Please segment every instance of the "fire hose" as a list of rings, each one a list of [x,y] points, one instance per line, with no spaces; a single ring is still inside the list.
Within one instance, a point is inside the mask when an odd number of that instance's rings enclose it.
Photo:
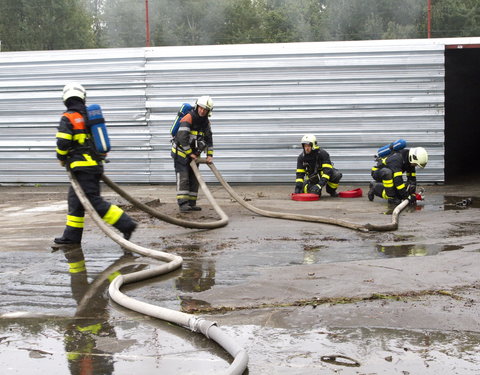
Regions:
[[[193,332],[199,332],[217,343],[233,357],[233,361],[225,373],[231,375],[241,375],[248,366],[248,353],[227,335],[213,322],[194,315],[172,310],[146,303],[127,296],[119,290],[122,286],[168,273],[180,267],[183,262],[182,257],[157,250],[146,248],[133,243],[125,239],[104,222],[94,209],[72,172],[68,171],[70,182],[85,210],[104,233],[122,247],[130,251],[159,260],[165,263],[158,266],[124,275],[118,275],[111,283],[109,287],[110,297],[117,303],[134,311],[176,324],[189,329]]]

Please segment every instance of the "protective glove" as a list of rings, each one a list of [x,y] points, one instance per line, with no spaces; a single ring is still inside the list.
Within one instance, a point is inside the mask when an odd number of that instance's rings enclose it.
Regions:
[[[322,191],[322,186],[319,185],[319,184],[309,185],[308,191],[309,193],[316,194],[320,196]]]
[[[410,194],[408,198],[409,204],[410,205],[415,205],[417,200],[416,198],[416,194],[411,194],[411,196]]]
[[[301,182],[297,182],[295,186],[294,194],[295,192],[295,194],[302,193],[303,183]]]
[[[409,184],[407,188],[408,194],[412,195],[416,193],[416,185],[414,184]]]

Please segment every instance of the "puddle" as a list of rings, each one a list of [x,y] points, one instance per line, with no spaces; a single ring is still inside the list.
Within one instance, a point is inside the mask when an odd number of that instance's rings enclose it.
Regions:
[[[443,204],[444,204],[444,210],[461,210],[471,208],[480,208],[480,198],[476,197],[471,197],[451,196],[445,196]]]
[[[8,321],[0,321],[0,364],[3,374],[78,374],[90,369],[93,374],[117,375],[133,373],[141,367],[143,374],[155,374],[159,372],[169,374],[207,374],[224,372],[232,360],[224,351],[207,338],[176,326],[150,319],[139,319],[138,315],[132,320],[119,319],[116,315],[109,320],[93,321],[81,321],[68,319]],[[418,374],[431,375],[444,374],[447,368],[449,374],[468,375],[478,374],[479,363],[480,339],[478,333],[471,332],[391,329],[385,328],[342,328],[317,326],[291,329],[267,327],[263,325],[221,325],[221,329],[229,336],[236,338],[236,342],[247,349],[249,356],[248,374],[260,374],[303,375],[348,373],[353,374]],[[344,365],[325,362],[322,357],[345,356],[359,362],[360,366],[351,372]]]
[[[464,246],[452,245],[433,245],[411,244],[404,244],[400,245],[376,245],[376,252],[383,254],[387,257],[398,257],[421,256],[435,255],[440,252],[445,251],[461,250]]]

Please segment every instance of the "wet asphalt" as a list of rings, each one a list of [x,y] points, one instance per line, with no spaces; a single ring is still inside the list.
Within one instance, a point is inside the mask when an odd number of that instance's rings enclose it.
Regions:
[[[246,349],[250,357],[248,374],[476,374],[480,372],[479,261],[480,188],[478,184],[426,186],[425,200],[401,213],[398,230],[391,232],[360,232],[332,225],[265,218],[249,212],[232,200],[219,184],[209,184],[213,195],[230,218],[228,226],[213,230],[191,230],[161,222],[136,209],[107,189],[103,196],[127,210],[140,224],[131,241],[140,245],[180,255],[184,258],[183,268],[171,274],[124,287],[123,291],[130,296],[156,305],[209,317]],[[87,219],[82,246],[54,247],[52,239],[62,233],[65,221],[67,186],[0,186],[0,258],[2,266],[0,274],[0,367],[5,374],[42,374],[50,370],[57,374],[128,374],[139,371],[143,374],[209,374],[225,371],[231,359],[223,350],[204,337],[168,323],[132,312],[113,303],[108,296],[109,280],[119,272],[126,273],[148,267],[156,261],[125,252]],[[365,196],[358,198],[322,198],[315,202],[297,202],[290,200],[291,185],[238,185],[233,188],[248,202],[262,209],[338,218],[357,223],[389,223],[392,208],[377,199],[370,203],[366,197],[366,185],[341,186],[341,191],[361,187]],[[204,198],[200,197],[201,212],[179,214],[175,204],[174,186],[128,186],[122,187],[141,201],[173,216],[208,222],[217,217]],[[72,273],[69,264],[85,260],[86,269]]]

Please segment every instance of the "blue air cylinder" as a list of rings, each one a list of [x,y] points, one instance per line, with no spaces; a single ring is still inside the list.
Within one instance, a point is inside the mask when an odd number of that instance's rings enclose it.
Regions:
[[[103,115],[100,105],[96,104],[92,104],[87,107],[88,119],[89,119],[88,124],[96,149],[99,153],[104,154],[110,151],[111,147],[107,129]]]
[[[403,139],[399,139],[399,140],[384,146],[378,149],[377,153],[378,157],[385,157],[389,155],[394,151],[398,151],[403,149],[407,146],[407,142]]]

